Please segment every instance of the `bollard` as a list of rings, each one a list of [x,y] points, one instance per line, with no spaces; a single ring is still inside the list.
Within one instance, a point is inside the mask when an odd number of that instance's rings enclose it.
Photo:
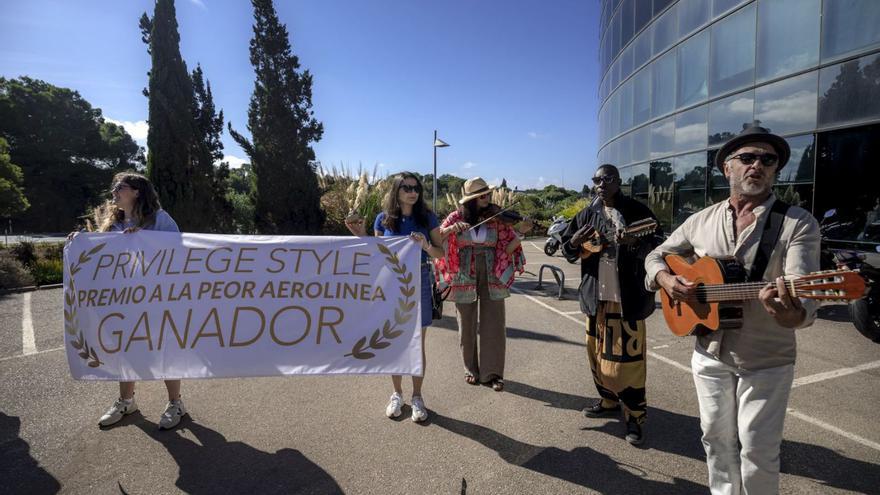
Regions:
[[[558,266],[547,264],[542,264],[539,271],[538,278],[538,282],[534,289],[541,290],[544,270],[546,268],[550,269],[551,272],[557,283],[559,288],[558,295],[558,299],[562,300],[564,296],[565,286],[564,288],[565,274]]]

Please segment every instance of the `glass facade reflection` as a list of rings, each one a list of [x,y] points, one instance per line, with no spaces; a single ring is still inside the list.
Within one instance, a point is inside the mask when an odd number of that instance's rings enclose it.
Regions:
[[[855,217],[851,231],[837,233],[840,243],[880,245],[880,168],[874,162],[880,147],[880,0],[599,0],[602,6],[600,52],[599,162],[619,165],[626,191],[652,208],[667,230],[679,225],[689,214],[730,195],[724,174],[711,165],[718,147],[754,120],[789,140],[793,157],[777,178],[776,193],[788,202],[807,208],[819,217],[836,204]],[[843,176],[859,178],[848,183],[846,196],[830,189]]]

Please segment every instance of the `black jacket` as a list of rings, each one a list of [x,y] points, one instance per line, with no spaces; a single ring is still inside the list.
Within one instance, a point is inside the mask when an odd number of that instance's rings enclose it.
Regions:
[[[655,294],[645,288],[646,270],[644,264],[646,256],[663,241],[662,229],[658,226],[653,234],[638,238],[637,242],[630,246],[620,246],[618,253],[618,271],[621,294],[622,319],[632,321],[644,319],[651,315],[655,308]],[[605,220],[602,201],[597,199],[589,206],[579,212],[562,235],[563,245],[563,253],[568,260],[573,263],[579,259],[579,248],[570,247],[569,241],[575,232],[583,226],[589,224],[598,231],[608,233],[613,231],[613,227]],[[597,253],[581,261],[581,273],[582,277],[579,289],[581,311],[588,315],[595,316],[598,304],[598,265],[601,254]],[[622,215],[627,225],[646,218],[656,218],[652,211],[642,203],[619,192],[614,199],[615,207]]]

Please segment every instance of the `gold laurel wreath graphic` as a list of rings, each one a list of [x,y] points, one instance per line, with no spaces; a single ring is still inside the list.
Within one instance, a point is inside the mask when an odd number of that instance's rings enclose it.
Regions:
[[[82,331],[78,329],[79,323],[77,313],[78,302],[76,299],[76,292],[74,276],[80,271],[83,265],[92,259],[92,257],[105,247],[106,243],[102,243],[97,245],[87,252],[81,252],[78,261],[69,265],[69,289],[64,293],[65,301],[64,317],[65,323],[65,332],[75,339],[69,341],[71,346],[78,351],[79,357],[88,362],[88,366],[95,368],[105,363],[100,360],[94,348],[89,345]]]
[[[398,325],[402,325],[408,322],[413,316],[410,312],[415,308],[416,301],[411,299],[415,293],[415,287],[411,285],[413,277],[411,272],[407,271],[406,265],[401,263],[396,253],[391,252],[384,244],[380,243],[376,245],[380,252],[386,256],[386,260],[394,272],[400,275],[397,279],[402,285],[400,289],[402,297],[398,297],[398,306],[395,310],[393,322],[389,319],[385,321],[383,327],[375,330],[367,343],[367,337],[365,336],[358,340],[353,347],[351,353],[343,355],[346,357],[352,356],[356,359],[366,360],[375,357],[376,353],[366,351],[365,349],[379,350],[391,346],[389,340],[393,340],[403,334],[403,330],[397,329]]]

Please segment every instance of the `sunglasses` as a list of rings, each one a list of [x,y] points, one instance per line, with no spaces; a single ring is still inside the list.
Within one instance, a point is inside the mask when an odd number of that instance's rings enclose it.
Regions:
[[[131,186],[125,183],[120,182],[115,184],[111,187],[111,193],[115,193],[123,189],[133,189]]]
[[[422,189],[420,185],[415,185],[401,184],[400,186],[400,190],[404,191],[406,193],[416,192],[417,193],[421,193]]]
[[[592,177],[592,181],[595,185],[604,184],[610,184],[614,182],[617,178],[616,176],[605,175],[603,176],[596,176]]]
[[[758,158],[764,166],[772,166],[777,164],[779,159],[778,155],[771,153],[758,154],[746,152],[741,154],[729,157],[728,160],[737,159],[745,165],[752,165]]]

